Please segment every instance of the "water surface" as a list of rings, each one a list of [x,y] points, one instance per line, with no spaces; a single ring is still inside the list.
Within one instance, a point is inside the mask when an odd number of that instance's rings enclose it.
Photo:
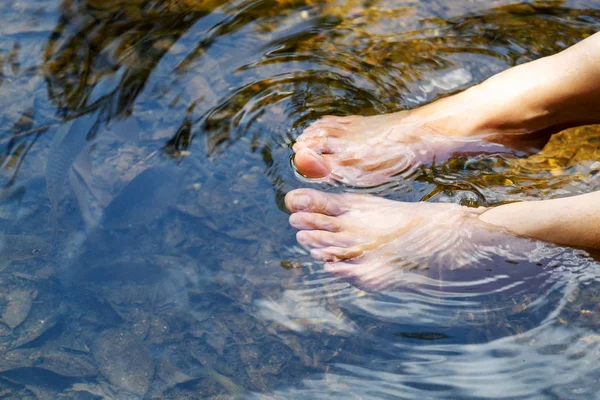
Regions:
[[[411,108],[460,91],[506,68],[560,51],[600,29],[600,6],[594,1],[272,1],[169,1],[22,0],[0,3],[0,228],[3,237],[19,241],[18,252],[3,247],[0,256],[0,394],[2,398],[149,399],[285,398],[308,399],[593,399],[600,393],[600,294],[599,263],[583,251],[526,241],[520,255],[497,251],[461,270],[399,271],[402,283],[376,292],[326,273],[296,245],[283,203],[283,195],[297,186],[344,191],[302,181],[290,167],[291,145],[304,126],[324,115],[371,115]],[[600,190],[600,128],[593,126],[559,132],[537,154],[458,156],[442,164],[423,167],[410,178],[367,191],[393,199],[491,206],[512,201],[551,198]]]

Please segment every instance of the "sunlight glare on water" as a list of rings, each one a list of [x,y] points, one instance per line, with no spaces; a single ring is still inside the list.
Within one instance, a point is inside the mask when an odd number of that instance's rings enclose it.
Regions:
[[[560,51],[600,29],[600,5],[592,1],[411,1],[320,1],[173,1],[17,0],[0,3],[0,288],[0,393],[2,398],[145,399],[289,398],[302,399],[593,399],[600,390],[600,278],[600,264],[587,252],[516,238],[476,238],[461,251],[427,256],[436,242],[465,241],[460,232],[435,239],[425,232],[403,247],[407,251],[380,261],[383,268],[344,277],[329,273],[296,244],[282,198],[292,189],[306,186],[333,192],[356,189],[308,182],[297,175],[290,162],[293,142],[307,125],[324,115],[374,115],[415,107],[463,90],[506,68]],[[590,126],[559,132],[536,154],[461,155],[437,164],[422,166],[387,184],[361,191],[404,201],[450,202],[474,207],[584,193],[600,189],[600,128]]]

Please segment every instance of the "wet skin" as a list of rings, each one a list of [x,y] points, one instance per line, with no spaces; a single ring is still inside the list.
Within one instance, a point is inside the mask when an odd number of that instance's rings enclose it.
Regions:
[[[419,165],[452,156],[455,152],[468,151],[489,152],[506,151],[506,144],[530,139],[535,133],[548,132],[555,126],[584,124],[600,118],[600,109],[589,109],[600,102],[600,32],[559,54],[510,69],[464,92],[411,111],[371,117],[324,117],[307,128],[294,145],[294,162],[298,171],[306,177],[361,187],[377,186],[390,180],[406,178]],[[570,198],[566,201],[554,200],[514,204],[488,209],[471,209],[449,204],[401,203],[365,195],[337,195],[302,189],[288,193],[285,203],[291,212],[290,224],[299,230],[297,237],[299,243],[310,248],[313,258],[327,262],[326,268],[337,273],[351,273],[380,280],[386,276],[382,269],[396,268],[391,261],[442,257],[455,252],[457,260],[470,261],[460,255],[474,237],[486,237],[499,230],[555,243],[588,248],[600,248],[600,192]],[[403,261],[399,264],[404,267],[412,265]]]
[[[309,189],[299,189],[289,192],[285,199],[287,208],[291,211],[290,224],[298,230],[297,241],[309,249],[313,258],[325,262],[325,269],[337,275],[358,280],[363,288],[383,289],[400,284],[406,277],[402,275],[401,270],[423,270],[442,266],[446,269],[455,269],[473,264],[490,254],[497,245],[513,239],[506,232],[478,219],[486,208],[472,208],[446,203],[409,203],[393,201],[368,195],[354,194],[332,194]],[[523,252],[523,246],[531,245],[530,241],[518,240],[511,243],[511,249]]]
[[[553,128],[586,124],[600,121],[600,78],[600,32],[560,53],[509,69],[465,91],[413,110],[371,117],[324,117],[306,128],[294,145],[294,162],[298,172],[309,178],[316,178],[331,182],[337,181],[351,186],[370,187],[384,183],[398,176],[406,176],[414,166],[446,158],[463,151],[490,152],[507,151],[506,147],[524,146],[526,150],[535,150],[533,143],[543,143],[543,139],[553,132]]]
[[[478,134],[456,131],[442,134],[438,132],[436,126],[444,121],[446,111],[440,110],[440,105],[435,103],[423,109],[368,117],[355,116],[343,117],[327,116],[307,127],[294,144],[294,163],[299,173],[308,178],[319,179],[332,183],[338,182],[357,187],[371,187],[386,183],[392,179],[402,179],[408,177],[418,166],[446,160],[457,152],[509,152],[508,148],[499,143],[491,142],[491,134]]]

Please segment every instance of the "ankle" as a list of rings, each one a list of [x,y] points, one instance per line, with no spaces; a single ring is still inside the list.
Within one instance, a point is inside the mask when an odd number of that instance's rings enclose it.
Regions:
[[[475,111],[476,104],[473,100],[472,92],[474,88],[470,88],[465,91],[455,95],[447,97],[411,111],[411,116],[417,120],[428,130],[435,134],[440,135],[458,137],[462,137],[475,135],[479,133],[483,133],[482,128],[486,124],[482,110]]]

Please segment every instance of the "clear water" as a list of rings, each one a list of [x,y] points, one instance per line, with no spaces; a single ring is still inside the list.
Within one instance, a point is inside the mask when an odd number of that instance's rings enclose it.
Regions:
[[[308,186],[335,191],[344,190],[307,183],[295,175],[290,163],[291,145],[302,128],[322,115],[375,114],[413,107],[459,91],[513,65],[557,52],[600,29],[600,5],[595,1],[324,1],[170,1],[20,0],[0,3],[0,185],[0,227],[5,235],[0,242],[0,399],[270,398],[326,399],[600,399],[600,302],[600,264],[583,251],[530,242],[529,256],[513,259],[499,254],[462,269],[406,273],[406,283],[378,293],[326,273],[296,245],[282,201],[289,189]],[[487,206],[509,201],[557,197],[600,189],[600,128],[593,126],[557,133],[538,154],[463,156],[420,170],[412,179],[369,190],[375,194],[405,201],[438,201]]]

